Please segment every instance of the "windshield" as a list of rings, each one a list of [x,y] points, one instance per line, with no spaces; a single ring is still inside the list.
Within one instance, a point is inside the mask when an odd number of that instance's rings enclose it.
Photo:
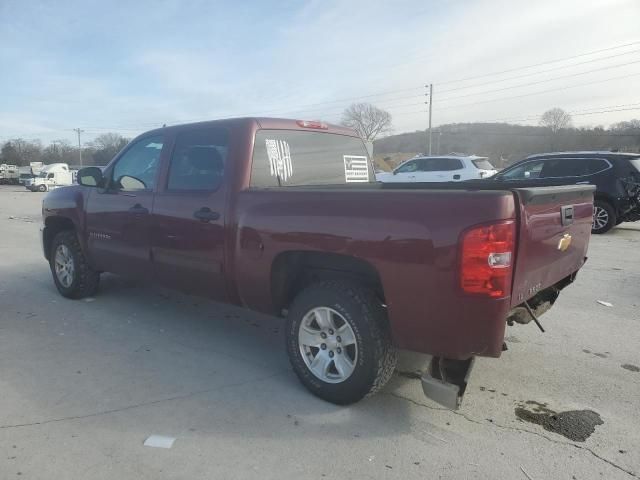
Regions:
[[[47,176],[47,171],[41,171],[38,176],[38,178],[46,178]]]

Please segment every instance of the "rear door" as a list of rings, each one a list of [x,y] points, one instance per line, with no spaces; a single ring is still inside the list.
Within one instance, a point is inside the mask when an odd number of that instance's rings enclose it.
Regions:
[[[541,290],[554,284],[577,271],[584,263],[591,233],[594,187],[590,185],[517,188],[513,190],[517,200],[519,215],[519,226],[517,250],[512,292],[512,306],[520,304]]]
[[[203,295],[223,301],[227,298],[224,283],[224,221],[226,185],[224,179],[228,145],[228,130],[220,127],[206,127],[177,132],[169,161],[164,170],[160,187],[155,198],[152,219],[152,250],[155,278],[167,286],[195,294]]]

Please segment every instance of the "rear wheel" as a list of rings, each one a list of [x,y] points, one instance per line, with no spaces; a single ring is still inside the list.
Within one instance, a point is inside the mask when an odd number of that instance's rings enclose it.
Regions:
[[[361,286],[347,282],[336,281],[316,283],[301,292],[295,299],[288,312],[286,336],[287,350],[292,367],[303,384],[315,395],[335,404],[348,404],[356,402],[382,388],[392,375],[397,361],[397,354],[391,343],[391,337],[384,308],[372,291]]]
[[[62,296],[69,298],[77,299],[93,295],[98,289],[100,274],[92,269],[87,262],[78,240],[74,231],[66,230],[57,234],[53,240],[49,256],[51,269],[55,285]]]
[[[617,221],[615,211],[609,202],[601,200],[594,200],[594,208],[592,226],[592,234],[600,234],[608,232],[611,228],[617,224]]]
[[[46,192],[47,190],[47,186],[43,184],[42,184],[38,186],[37,190],[40,192]]]

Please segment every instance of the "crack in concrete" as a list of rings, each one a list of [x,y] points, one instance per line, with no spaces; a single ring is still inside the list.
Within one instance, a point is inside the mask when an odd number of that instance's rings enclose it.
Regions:
[[[577,449],[586,451],[593,456],[615,468],[635,478],[640,478],[635,472],[630,471],[610,460],[601,456],[589,447],[578,445],[574,443],[557,440],[550,437],[542,433],[533,431],[526,429],[499,424],[494,422],[486,423],[476,420],[461,412],[455,411],[440,407],[435,407],[421,403],[412,399],[393,392],[389,392],[384,394],[386,394],[413,404],[417,406],[433,410],[448,412],[461,417],[472,423],[482,426],[494,426],[502,429],[515,431],[525,433],[533,434],[553,443],[567,446],[571,446]]]
[[[0,429],[7,429],[37,426],[73,420],[77,420],[107,415],[117,413],[142,407],[156,405],[162,403],[190,398],[199,395],[241,386],[251,383],[261,382],[283,374],[288,372],[288,370],[274,373],[268,376],[236,383],[224,385],[219,387],[191,392],[184,394],[166,398],[129,405],[117,408],[80,415],[70,416],[45,420],[30,423],[18,424],[0,425]]]

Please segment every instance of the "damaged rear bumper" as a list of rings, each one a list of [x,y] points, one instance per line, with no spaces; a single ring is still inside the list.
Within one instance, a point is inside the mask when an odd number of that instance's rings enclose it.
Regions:
[[[466,388],[469,376],[475,362],[475,357],[465,360],[452,360],[439,357],[433,357],[430,363],[428,370],[423,374],[421,379],[422,387],[425,396],[445,407],[454,410],[458,409],[462,401]]]

